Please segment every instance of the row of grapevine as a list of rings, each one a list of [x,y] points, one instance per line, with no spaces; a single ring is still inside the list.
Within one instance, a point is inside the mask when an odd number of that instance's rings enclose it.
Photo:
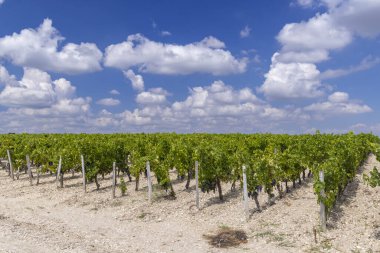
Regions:
[[[194,168],[195,161],[199,161],[199,180],[202,191],[218,191],[220,200],[223,200],[222,183],[231,183],[233,188],[238,183],[242,183],[242,165],[246,167],[248,190],[248,195],[254,199],[257,207],[261,209],[257,198],[262,190],[267,194],[269,201],[276,190],[279,196],[283,196],[282,182],[286,185],[285,191],[288,191],[288,183],[294,183],[307,173],[314,176],[314,188],[319,200],[325,204],[328,210],[332,208],[337,198],[355,175],[358,167],[363,163],[369,153],[374,151],[379,142],[379,138],[371,134],[356,134],[351,133],[339,135],[331,134],[317,134],[298,135],[252,134],[176,134],[172,133],[158,134],[16,134],[0,135],[0,157],[7,157],[7,149],[11,154],[14,170],[26,167],[26,155],[29,155],[33,163],[42,172],[50,171],[56,173],[58,162],[62,158],[61,175],[73,171],[81,171],[81,160],[79,156],[83,155],[85,163],[85,173],[87,181],[95,183],[99,189],[98,176],[111,173],[113,161],[122,170],[127,170],[135,179],[136,185],[134,189],[138,190],[140,178],[145,171],[146,162],[148,161],[158,183],[175,198],[175,194],[170,177],[169,170],[175,167],[180,178],[187,178],[186,189],[195,173]],[[323,171],[325,176],[323,183],[318,180],[319,171]]]

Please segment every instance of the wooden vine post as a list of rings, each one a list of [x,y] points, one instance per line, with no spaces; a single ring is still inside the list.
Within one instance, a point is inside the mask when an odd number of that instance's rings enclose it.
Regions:
[[[10,175],[13,181],[14,179],[15,181],[14,175],[12,162],[11,157],[9,150],[7,150],[7,153],[10,171]]]
[[[60,156],[58,165],[57,174],[57,178],[59,185],[60,188],[63,188],[63,174],[61,174],[62,160],[61,156]]]
[[[83,155],[81,155],[81,159],[82,171],[83,185],[84,191],[86,194],[86,179],[85,168],[84,159]]]
[[[39,185],[40,172],[40,168],[39,165],[36,169],[37,178],[36,183],[36,185]]]
[[[148,195],[149,203],[152,203],[152,186],[151,177],[150,164],[148,160],[146,163],[147,176],[148,184]]]
[[[116,164],[117,163],[113,162],[113,167],[112,182],[112,196],[113,200],[115,198],[116,182]]]
[[[243,165],[242,167],[243,173],[243,194],[244,210],[247,221],[249,218],[249,213],[248,198],[247,181],[246,170],[246,166]]]
[[[29,179],[30,185],[33,185],[32,179],[32,175],[31,166],[29,155],[26,155],[27,169],[27,171]]]
[[[320,201],[320,218],[322,232],[326,230],[326,208],[324,203],[322,202],[324,201]],[[324,183],[324,173],[323,171],[319,171],[319,179],[321,183]],[[324,188],[323,190],[322,188],[320,193],[322,197],[326,197],[325,196]]]
[[[196,206],[199,211],[200,206],[199,199],[199,173],[198,168],[199,166],[198,161],[195,161],[195,172],[196,188]]]

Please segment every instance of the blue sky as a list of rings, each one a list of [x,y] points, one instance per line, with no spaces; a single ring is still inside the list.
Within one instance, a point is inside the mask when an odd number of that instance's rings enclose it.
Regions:
[[[44,1],[0,0],[0,116],[2,120],[0,132],[106,132],[242,132],[309,133],[318,129],[325,132],[344,132],[348,131],[380,133],[380,105],[378,101],[380,69],[380,0],[344,0],[168,1]]]

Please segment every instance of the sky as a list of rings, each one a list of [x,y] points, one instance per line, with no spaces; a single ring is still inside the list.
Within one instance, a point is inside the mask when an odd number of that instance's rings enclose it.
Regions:
[[[0,133],[16,132],[101,133],[124,132],[173,132],[184,133],[201,132],[224,133],[238,132],[247,133],[265,132],[299,134],[319,131],[338,133],[350,131],[380,133],[380,30],[380,0],[192,0],[171,1],[89,0],[78,1],[70,0],[0,0]]]

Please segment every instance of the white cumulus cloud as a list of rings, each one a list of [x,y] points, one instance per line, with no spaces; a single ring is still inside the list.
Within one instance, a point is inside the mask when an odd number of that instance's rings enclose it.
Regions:
[[[1,78],[2,75],[9,76],[9,75],[6,69],[0,65],[0,83],[6,86],[0,92],[0,104],[6,107],[14,108],[13,110],[25,113],[30,115],[35,114],[45,115],[58,113],[69,114],[89,111],[90,98],[77,98],[75,95],[76,88],[71,83],[71,82],[63,78],[52,80],[50,75],[43,71],[37,69],[24,67],[24,74],[21,80],[17,80],[13,75],[9,78]]]
[[[267,97],[272,98],[290,99],[297,98],[313,98],[323,94],[323,84],[321,84],[321,80],[345,75],[367,69],[377,64],[376,60],[370,60],[364,61],[361,65],[347,69],[328,70],[320,74],[316,64],[329,59],[330,51],[342,49],[351,43],[356,36],[369,37],[374,37],[380,35],[380,27],[376,24],[380,23],[380,1],[374,0],[321,0],[317,3],[327,6],[327,11],[323,14],[318,13],[313,17],[308,20],[297,23],[286,24],[278,34],[277,39],[282,45],[281,49],[273,55],[271,67],[262,86],[258,89]],[[298,0],[298,4],[302,6],[308,6],[313,5],[315,1],[302,0]]]
[[[28,68],[24,68],[24,73],[23,78],[19,81],[9,83],[5,83],[5,88],[1,91],[0,96],[0,104],[5,106],[20,107],[43,107],[50,106],[56,102],[57,98],[54,85],[50,77],[50,75],[45,72],[35,69]],[[59,90],[59,87],[56,88]]]
[[[283,45],[282,51],[283,49],[285,52],[294,50],[296,51],[303,50],[308,51],[308,50],[312,51],[316,49],[321,50],[329,50],[341,48],[349,44],[352,40],[352,35],[348,29],[342,26],[335,24],[330,14],[325,13],[323,14],[319,14],[305,22],[288,24],[284,26],[277,37],[278,41]]]
[[[138,94],[136,98],[136,102],[139,104],[144,105],[154,105],[163,104],[167,102],[166,98],[169,95],[167,91],[161,88],[154,88],[147,91],[144,91]]]
[[[59,33],[57,29],[53,27],[51,19],[45,19],[41,25],[36,29],[24,29],[17,33],[0,38],[0,59],[9,60],[12,64],[24,67],[28,67],[35,68],[47,71],[51,71],[59,73],[76,74],[101,70],[100,62],[102,58],[102,53],[94,43],[79,43],[81,44],[67,43],[61,48],[58,46],[65,40]]]
[[[258,90],[271,99],[282,99],[284,98],[289,99],[314,98],[323,95],[323,91],[321,89],[321,84],[319,78],[319,71],[314,64],[308,63],[285,63],[273,61],[269,72],[265,76],[266,78],[264,83]]]
[[[138,67],[140,72],[172,75],[177,74],[206,73],[210,73],[214,75],[220,75],[245,72],[247,64],[247,58],[237,59],[228,51],[224,49],[225,45],[223,42],[213,37],[207,37],[201,41],[184,45],[170,44],[166,44],[159,42],[152,41],[140,34],[137,34],[128,36],[127,40],[121,43],[111,45],[106,48],[104,64],[105,66],[118,68],[122,70],[127,70],[134,66]]]
[[[362,104],[358,102],[351,101],[348,94],[344,92],[335,92],[329,96],[327,101],[318,103],[314,103],[310,105],[305,107],[305,111],[310,111],[318,114],[318,116],[323,118],[329,116],[333,115],[356,114],[371,112],[372,110],[368,105]]]

